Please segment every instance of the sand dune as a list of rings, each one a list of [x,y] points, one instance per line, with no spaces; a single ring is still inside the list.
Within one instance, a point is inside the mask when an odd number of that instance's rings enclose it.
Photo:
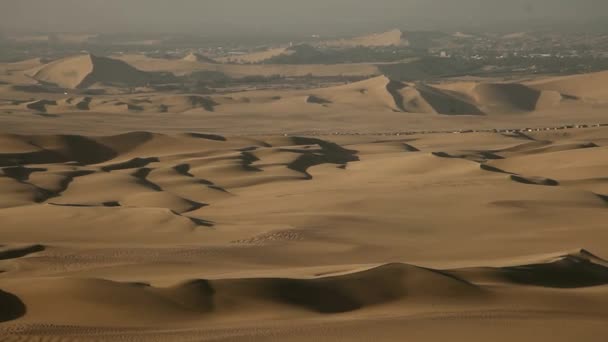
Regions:
[[[453,94],[428,85],[408,83],[392,80],[385,76],[380,76],[371,79],[342,86],[321,89],[310,91],[306,103],[321,104],[330,107],[334,105],[347,105],[359,107],[374,108],[402,112],[417,113],[450,114],[456,115],[461,114],[475,115],[482,113],[473,104],[460,97]]]
[[[582,288],[606,285],[608,281],[608,263],[604,260],[583,249],[564,254],[559,254],[543,257],[538,257],[538,260],[530,260],[528,264],[497,267],[489,267],[467,268],[450,271],[451,274],[468,279],[472,281],[486,284],[509,283],[517,285],[556,288]]]
[[[0,260],[13,259],[23,257],[35,253],[43,251],[45,248],[41,245],[33,245],[29,246],[21,246],[17,247],[9,246],[11,247],[1,246],[0,249]]]
[[[40,112],[47,112],[47,106],[56,106],[58,102],[51,100],[37,100],[39,101],[34,101],[26,104],[26,108],[29,109]]]
[[[29,309],[28,314],[33,321],[47,318],[52,308],[66,305],[73,309],[56,315],[51,322],[55,324],[86,324],[97,321],[120,325],[125,319],[140,326],[157,323],[176,325],[182,320],[202,319],[231,320],[231,316],[259,314],[269,318],[275,315],[277,319],[286,314],[297,317],[319,314],[333,314],[358,310],[398,301],[428,301],[438,297],[448,299],[482,296],[483,292],[474,285],[441,272],[402,264],[382,265],[366,271],[337,276],[311,279],[263,278],[239,279],[193,280],[165,288],[157,288],[144,284],[120,283],[98,279],[50,280],[17,291]],[[119,306],[126,308],[117,313]]]
[[[598,100],[590,100],[586,97],[576,97],[554,90],[542,90],[520,83],[479,83],[463,82],[432,84],[400,82],[384,76],[378,76],[369,79],[344,85],[304,90],[274,90],[248,91],[217,95],[141,93],[98,96],[93,95],[79,96],[56,94],[37,99],[27,98],[21,101],[12,101],[0,106],[6,110],[27,110],[32,112],[56,115],[68,112],[83,112],[123,114],[136,113],[163,113],[202,114],[216,112],[242,114],[253,119],[267,113],[281,113],[286,116],[303,112],[343,114],[348,118],[364,116],[370,111],[394,117],[394,113],[399,113],[480,116],[486,115],[497,116],[509,114],[543,113],[563,115],[573,110],[583,110],[598,113]],[[95,81],[103,82],[101,78]]]
[[[105,84],[114,84],[131,86],[144,85],[152,80],[154,76],[138,70],[121,61],[87,54],[62,59],[55,61],[29,72],[32,77],[41,82],[53,84],[61,87],[74,89],[79,88],[86,88],[98,83]]]
[[[112,340],[119,336],[133,340],[294,339],[302,328],[305,336],[331,340],[340,337],[367,341],[381,325],[385,334],[421,340],[449,337],[439,331],[450,322],[465,329],[448,332],[451,337],[471,339],[489,323],[494,333],[525,340],[533,327],[537,336],[554,333],[557,326],[564,327],[564,342],[576,333],[592,341],[602,339],[607,306],[608,264],[602,257],[608,247],[605,226],[608,189],[602,172],[606,169],[606,128],[524,133],[417,134],[405,136],[231,136],[193,132],[169,134],[138,132],[102,136],[0,134],[0,241],[0,335],[15,339],[76,338]],[[375,96],[378,104],[395,106],[395,99],[386,88],[390,80],[381,78],[316,94],[332,107],[346,96]],[[320,106],[320,99],[306,104],[304,96],[298,98],[304,106]],[[58,105],[73,105],[84,100],[75,97]]]
[[[45,64],[40,60],[0,66],[0,112],[0,341],[150,341],[259,340],[282,341],[338,340],[359,341],[605,341],[608,315],[608,176],[608,132],[602,73],[513,83],[493,81],[400,82],[380,74],[374,65],[312,66],[243,65],[212,63],[193,55],[181,61],[124,56],[122,61],[83,55]],[[185,74],[198,70],[216,70],[235,75],[266,74],[377,75],[359,82],[330,87],[257,90],[203,94],[119,88],[144,84],[160,69]],[[394,33],[359,40],[359,44],[404,44],[404,38]],[[94,87],[103,87],[105,94],[96,94]]]
[[[505,113],[530,112],[558,107],[564,101],[576,101],[576,99],[561,94],[555,91],[541,91],[516,83],[502,83],[454,84],[434,86],[418,83],[409,83],[392,80],[383,75],[366,81],[356,82],[345,86],[323,89],[311,92],[316,99],[322,99],[329,103],[364,103],[371,104],[375,102],[393,110],[414,113],[425,113],[455,115],[478,115],[486,113],[496,114]],[[324,101],[307,101],[315,103]]]
[[[529,111],[540,110],[557,106],[564,100],[569,98],[555,91],[539,91],[521,84],[507,83],[501,84],[479,84],[473,89],[472,94],[477,103],[484,107],[487,112],[506,112]],[[575,100],[575,98],[570,98],[570,100]]]
[[[608,72],[598,72],[587,74],[558,77],[554,77],[530,82],[527,84],[531,87],[542,90],[550,90],[559,92],[567,95],[604,101],[608,100],[608,93],[605,86],[604,86],[608,80]]]
[[[528,286],[543,288],[571,289],[546,291],[566,297],[547,305],[556,311],[568,304],[573,290],[578,298],[590,298],[594,293],[584,292],[584,288],[608,284],[608,268],[605,261],[584,250],[580,252],[563,255],[551,260],[520,266],[465,268],[452,270],[437,270],[404,264],[388,264],[338,275],[303,279],[289,278],[244,278],[191,280],[167,287],[156,287],[143,283],[127,283],[96,279],[46,279],[25,286],[17,281],[7,286],[11,292],[0,292],[0,301],[4,306],[2,321],[20,319],[28,322],[30,327],[13,330],[0,327],[0,331],[10,334],[35,337],[39,334],[53,334],[56,326],[72,327],[65,332],[96,324],[95,331],[80,331],[86,335],[93,336],[110,332],[128,321],[132,331],[122,333],[136,338],[140,334],[145,334],[145,327],[160,324],[174,329],[184,327],[184,323],[208,322],[214,325],[243,321],[245,327],[256,318],[272,319],[281,326],[294,320],[356,312],[356,317],[366,317],[380,308],[421,320],[442,320],[445,312],[434,312],[424,308],[431,304],[441,310],[463,310],[465,303],[495,316],[475,316],[475,311],[471,311],[469,319],[509,320],[509,315],[521,315],[527,319],[537,319],[530,303]],[[551,298],[541,292],[532,292],[536,302]],[[600,302],[591,305],[601,315],[605,314]],[[508,306],[520,305],[519,313],[509,311]],[[206,335],[204,327],[196,330],[201,337]],[[50,328],[38,327],[44,321]],[[177,329],[173,338],[179,339]],[[58,307],[71,309],[57,311]]]
[[[376,96],[355,98],[352,94],[346,95],[341,86],[330,91],[325,89],[313,90],[306,94],[294,93],[304,96],[331,97],[344,96],[344,101],[334,101],[348,103],[353,100],[365,108],[379,108],[416,113],[455,114],[493,114],[574,110],[582,106],[589,108],[606,102],[600,86],[604,73],[542,79],[523,83],[464,82],[436,84],[405,83],[391,80],[382,75],[360,83],[354,82],[350,87],[364,90],[368,87],[384,88],[384,83],[390,84],[387,89],[394,101],[386,100],[379,90],[373,92]],[[123,56],[116,60],[88,55],[81,55],[56,61],[45,65],[27,64],[33,67],[26,72],[36,81],[46,84],[52,84],[67,88],[85,88],[94,85],[116,85],[130,87],[142,86],[164,77],[155,73],[160,71],[178,74],[187,74],[198,71],[218,71],[233,77],[260,75],[304,76],[310,74],[317,76],[340,75],[367,76],[380,74],[377,67],[372,65],[338,65],[334,66],[296,65],[224,65],[196,60],[164,60],[130,56]],[[116,95],[116,106],[99,105],[97,111],[114,113],[143,111],[168,112],[168,105],[159,102],[153,106],[146,106],[145,100]],[[61,113],[67,110],[93,110],[90,100],[75,104],[62,103],[70,99],[49,97],[33,99],[29,109],[39,112]],[[269,99],[288,98],[293,91],[278,91],[263,94]],[[242,95],[254,103],[268,103],[254,96]],[[58,108],[49,109],[47,104],[59,100]],[[3,105],[8,109],[20,109],[13,105]],[[291,106],[292,111],[304,109]],[[140,71],[130,65],[136,66],[145,72]],[[110,103],[105,98],[102,104]],[[208,111],[210,106],[202,106]],[[178,109],[174,112],[187,111]],[[145,102],[135,103],[140,100]]]

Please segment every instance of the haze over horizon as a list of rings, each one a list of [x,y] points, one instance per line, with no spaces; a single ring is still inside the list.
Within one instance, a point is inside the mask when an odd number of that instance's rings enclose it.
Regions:
[[[492,0],[383,0],[376,1],[360,0],[321,0],[297,1],[265,0],[250,1],[240,0],[213,0],[205,1],[183,0],[178,3],[161,0],[123,0],[91,1],[63,0],[48,1],[38,0],[4,0],[0,5],[0,30],[9,31],[73,32],[134,33],[194,33],[212,36],[226,36],[244,34],[334,34],[388,29],[395,27],[409,29],[511,29],[551,28],[556,30],[572,28],[581,29],[604,29],[606,25],[600,19],[608,10],[608,2],[600,0],[583,0],[575,2],[566,0],[514,0],[510,1]]]

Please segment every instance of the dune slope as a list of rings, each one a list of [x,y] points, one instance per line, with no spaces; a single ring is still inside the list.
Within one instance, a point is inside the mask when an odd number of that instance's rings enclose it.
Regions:
[[[32,77],[41,82],[53,84],[65,88],[77,89],[78,88],[86,88],[96,83],[113,84],[120,84],[132,86],[145,84],[154,78],[151,74],[138,70],[124,62],[118,60],[87,54],[61,59],[42,66],[30,72]]]

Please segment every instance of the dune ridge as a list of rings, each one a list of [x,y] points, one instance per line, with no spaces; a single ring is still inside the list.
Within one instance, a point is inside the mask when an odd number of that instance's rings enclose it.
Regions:
[[[363,103],[370,104],[376,102],[394,110],[403,112],[452,115],[476,115],[517,112],[530,112],[559,106],[567,97],[555,91],[543,91],[534,89],[522,84],[512,83],[480,83],[468,88],[457,84],[446,86],[436,86],[420,83],[412,83],[396,81],[385,76],[379,76],[371,79],[333,88],[321,89],[311,93],[324,101],[308,101],[315,103],[323,102],[331,107],[331,103]],[[574,97],[569,99],[575,101]]]
[[[84,54],[57,60],[48,64],[44,65],[29,72],[32,78],[40,82],[51,84],[64,88],[75,89],[80,89],[87,88],[97,83],[106,84],[114,84],[132,86],[144,85],[152,80],[156,77],[152,74],[141,71],[122,61],[104,57],[100,57],[90,54]]]
[[[602,101],[606,101],[608,94],[604,85],[608,80],[608,71],[604,71],[589,74],[575,75],[556,77],[552,77],[528,82],[527,85],[536,89],[545,90],[556,91],[570,96],[593,99]]]
[[[2,320],[14,320],[28,314],[35,321],[43,319],[59,324],[79,324],[101,320],[113,325],[128,317],[132,325],[147,324],[160,321],[176,321],[186,318],[230,320],[232,315],[261,315],[279,318],[288,313],[299,316],[328,315],[369,310],[379,306],[395,306],[401,310],[431,303],[437,303],[446,308],[470,301],[492,308],[497,304],[496,298],[501,292],[492,285],[497,281],[510,286],[513,291],[524,291],[527,286],[570,289],[596,287],[608,284],[608,267],[607,262],[582,249],[550,260],[542,259],[537,263],[519,266],[463,268],[451,270],[440,270],[399,263],[386,264],[334,275],[309,278],[255,278],[199,279],[184,281],[168,287],[156,287],[143,283],[124,283],[100,279],[55,279],[43,280],[32,286],[9,288],[18,295],[0,292],[0,301],[8,305]],[[53,317],[42,307],[42,303],[48,306],[69,305],[71,310],[63,312]]]
[[[57,117],[65,113],[80,112],[121,114],[152,113],[203,114],[207,112],[237,113],[252,112],[256,114],[279,111],[296,115],[311,109],[316,113],[344,113],[355,108],[358,115],[373,110],[390,117],[393,112],[440,115],[493,116],[504,122],[507,114],[548,113],[564,114],[573,110],[597,111],[602,109],[608,98],[599,89],[605,73],[543,78],[531,81],[513,82],[498,82],[494,80],[425,82],[403,82],[381,74],[377,70],[356,74],[372,78],[343,85],[303,90],[290,89],[237,91],[229,94],[158,94],[145,86],[163,79],[165,83],[174,78],[173,74],[184,75],[197,71],[204,66],[236,78],[258,74],[259,70],[277,67],[291,69],[285,73],[272,73],[270,75],[303,76],[306,66],[241,65],[215,64],[204,61],[133,59],[127,56],[114,59],[86,54],[65,58],[24,70],[29,77],[28,84],[10,86],[16,91],[37,96],[1,103],[0,108],[7,111],[25,111],[48,117]],[[105,96],[96,95],[90,87],[109,92]],[[77,94],[63,95],[61,87]],[[131,93],[136,87],[141,93]],[[346,64],[334,67],[347,68]],[[321,70],[314,65],[309,68]],[[238,75],[232,72],[238,68]],[[233,71],[222,70],[230,67]],[[342,75],[351,74],[340,71]]]

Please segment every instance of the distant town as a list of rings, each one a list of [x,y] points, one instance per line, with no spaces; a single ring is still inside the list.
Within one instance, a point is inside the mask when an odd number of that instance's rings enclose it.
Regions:
[[[316,34],[292,39],[270,40],[262,38],[219,43],[213,39],[191,35],[159,35],[59,34],[0,34],[0,62],[8,62],[37,57],[55,59],[79,53],[90,53],[102,56],[140,54],[153,58],[180,59],[193,53],[205,58],[205,62],[234,65],[350,64],[355,63],[374,64],[385,74],[400,80],[431,80],[441,78],[470,76],[514,78],[532,74],[544,74],[555,75],[584,73],[608,69],[608,35],[595,33],[516,32],[510,33],[416,31],[393,30],[385,32],[355,37],[326,37]],[[343,76],[346,81],[352,81],[352,75],[338,74],[333,76]],[[275,78],[289,76],[277,74]]]

